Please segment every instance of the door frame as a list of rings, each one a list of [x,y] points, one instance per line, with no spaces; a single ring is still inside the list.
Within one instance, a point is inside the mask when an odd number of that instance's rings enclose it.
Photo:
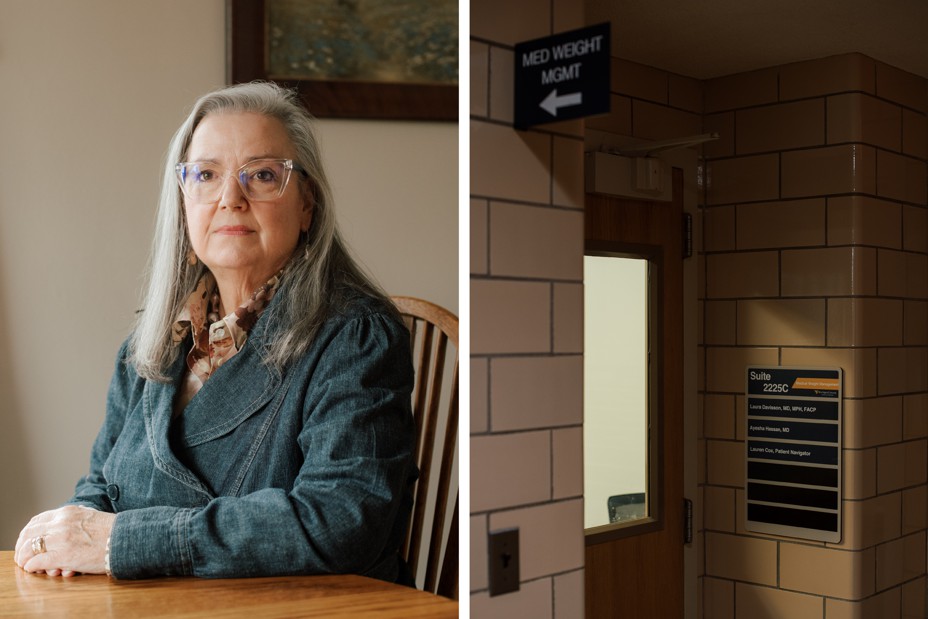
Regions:
[[[683,210],[692,217],[693,257],[683,261],[683,391],[683,417],[684,496],[694,501],[694,542],[684,547],[684,619],[695,619],[698,615],[698,589],[700,585],[704,541],[703,530],[703,498],[700,489],[705,473],[704,439],[700,430],[702,417],[699,408],[698,392],[704,387],[701,383],[699,337],[702,330],[703,313],[700,308],[700,287],[704,287],[704,279],[700,275],[702,264],[702,219],[699,212],[700,196],[704,191],[702,166],[699,161],[699,152],[692,148],[679,148],[662,151],[653,155],[673,167],[682,169],[684,176]],[[643,140],[588,128],[584,132],[584,151],[617,150],[630,144],[640,145]]]

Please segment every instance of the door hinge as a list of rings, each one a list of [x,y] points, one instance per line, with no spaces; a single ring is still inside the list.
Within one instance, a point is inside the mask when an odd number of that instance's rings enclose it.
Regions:
[[[684,498],[684,544],[691,544],[693,541],[693,501],[689,499]]]
[[[693,253],[693,221],[692,214],[688,213],[683,213],[683,257],[684,259],[692,257]]]

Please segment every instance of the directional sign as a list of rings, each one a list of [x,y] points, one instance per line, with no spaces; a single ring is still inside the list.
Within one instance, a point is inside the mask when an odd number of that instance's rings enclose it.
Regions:
[[[837,368],[752,367],[747,367],[746,410],[746,461],[745,508],[747,530],[835,543],[841,540],[841,406],[842,370]]]
[[[514,123],[517,128],[523,129],[534,125],[583,117],[609,112],[610,58],[610,25],[605,23],[517,44],[515,48],[515,64]]]

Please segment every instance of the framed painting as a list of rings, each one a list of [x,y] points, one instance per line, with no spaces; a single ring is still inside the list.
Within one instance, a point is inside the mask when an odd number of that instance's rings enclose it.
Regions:
[[[318,117],[458,121],[458,0],[227,0],[227,78],[231,84],[264,78],[297,89],[310,112]]]

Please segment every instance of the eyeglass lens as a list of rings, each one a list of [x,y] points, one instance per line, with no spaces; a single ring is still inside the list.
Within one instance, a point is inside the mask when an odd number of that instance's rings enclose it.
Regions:
[[[236,170],[236,178],[244,194],[248,199],[257,201],[277,198],[283,193],[290,175],[289,160],[256,160]],[[214,163],[206,162],[190,162],[177,165],[178,176],[185,194],[191,199],[200,202],[213,202],[220,198],[229,172]]]

